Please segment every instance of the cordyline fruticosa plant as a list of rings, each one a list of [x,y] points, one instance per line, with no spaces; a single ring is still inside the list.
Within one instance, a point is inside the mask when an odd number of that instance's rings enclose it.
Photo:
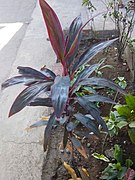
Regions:
[[[78,139],[76,138],[75,129],[79,122],[95,133],[95,135],[99,136],[99,130],[97,124],[103,126],[101,127],[107,132],[107,127],[104,121],[100,115],[100,110],[96,107],[95,102],[98,101],[98,102],[115,103],[114,101],[107,97],[102,96],[97,93],[83,96],[77,96],[76,93],[79,87],[87,86],[94,87],[92,86],[108,87],[120,92],[124,93],[120,87],[114,83],[106,79],[102,78],[95,77],[91,77],[91,75],[101,64],[95,64],[87,67],[77,75],[76,74],[80,67],[85,65],[99,52],[105,48],[113,43],[116,39],[111,40],[103,42],[93,46],[92,48],[88,48],[79,58],[75,59],[76,52],[77,52],[82,35],[82,30],[87,23],[84,25],[82,25],[81,16],[76,17],[71,24],[69,30],[67,37],[65,38],[58,18],[52,8],[43,0],[39,0],[41,8],[48,32],[49,38],[53,49],[58,59],[62,65],[62,76],[56,76],[55,73],[45,67],[40,69],[40,72],[30,67],[23,67],[19,66],[18,69],[20,75],[14,77],[7,80],[2,84],[2,88],[6,88],[16,84],[23,83],[26,87],[17,97],[12,106],[9,113],[9,117],[22,110],[26,106],[42,106],[53,107],[54,111],[50,117],[45,128],[44,149],[46,151],[50,138],[52,128],[54,124],[59,123],[65,127],[65,131],[63,139],[63,145],[65,149],[68,140],[71,141],[75,148],[81,149],[82,147]],[[35,127],[42,125],[46,125],[46,121],[42,121],[38,122],[31,127]],[[77,103],[80,108],[84,108],[85,112],[84,114],[78,112],[79,108],[76,108]],[[47,98],[42,98],[38,96],[44,93],[49,94]],[[86,112],[90,114],[92,118],[86,116]]]

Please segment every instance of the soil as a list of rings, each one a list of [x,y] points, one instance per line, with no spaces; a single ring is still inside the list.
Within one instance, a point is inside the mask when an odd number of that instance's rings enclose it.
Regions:
[[[121,146],[123,153],[123,159],[125,159],[129,158],[133,161],[134,165],[133,164],[133,169],[135,169],[135,145],[131,143],[131,142],[128,136],[126,129],[122,129],[119,134],[119,135],[112,138],[111,138],[103,133],[102,135],[101,133],[101,138],[97,138],[95,135],[89,134],[85,128],[80,126],[78,130],[82,132],[83,136],[80,140],[84,147],[87,153],[89,159],[85,159],[81,156],[79,152],[75,150],[74,153],[74,160],[73,158],[69,151],[70,150],[61,151],[59,155],[58,156],[62,159],[63,163],[64,161],[70,164],[73,168],[78,176],[81,174],[83,180],[96,180],[100,179],[101,173],[105,168],[109,164],[105,162],[100,160],[95,159],[92,155],[92,153],[96,152],[100,154],[106,154],[107,151],[114,147],[115,144],[119,144]],[[124,77],[127,83],[127,87],[125,91],[128,93],[132,93],[133,91],[133,79],[126,61],[123,55],[123,61],[118,61],[117,56],[117,50],[116,45],[113,45],[113,46],[98,54],[89,64],[93,64],[99,62],[102,58],[106,58],[105,63],[102,65],[111,65],[114,67],[112,68],[107,68],[103,69],[102,73],[102,77],[107,78],[111,80],[115,80],[118,76],[123,77]],[[55,175],[58,175],[53,179],[60,180],[68,180],[70,177],[62,166],[59,166],[59,168],[55,170]],[[81,43],[80,49],[78,53],[78,55],[82,54],[82,52],[92,45],[94,43],[96,43],[100,41],[96,39],[84,39]],[[102,112],[102,116],[106,116],[109,114],[111,106],[110,105],[102,104],[100,107]],[[116,99],[117,102],[124,103],[124,99],[123,95],[119,94]],[[84,175],[84,174],[81,170],[82,167],[86,169],[89,175],[89,176]],[[115,95],[115,93],[107,93],[112,99],[114,99]],[[99,92],[104,95],[106,92],[104,91]],[[47,162],[45,161],[44,165]],[[48,180],[50,179],[46,179],[44,180]]]

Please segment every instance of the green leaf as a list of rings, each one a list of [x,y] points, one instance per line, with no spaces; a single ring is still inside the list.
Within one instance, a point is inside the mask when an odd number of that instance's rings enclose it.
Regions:
[[[114,127],[113,129],[109,131],[109,135],[112,137],[116,135],[118,135],[118,128]]]
[[[115,163],[115,167],[117,171],[121,171],[122,169],[121,163],[119,161],[116,165]]]
[[[131,128],[135,128],[135,121],[134,121],[130,123],[129,126]]]
[[[102,173],[101,179],[108,180],[113,180],[117,178],[117,171],[115,167],[115,164],[109,163],[109,164],[104,170]]]
[[[131,110],[135,110],[135,97],[129,94],[130,95],[125,96],[126,102],[130,109]]]
[[[122,180],[124,178],[127,171],[127,168],[125,167],[121,167],[121,169],[122,170],[118,171],[118,175],[117,176],[119,180]]]
[[[119,115],[124,116],[128,118],[131,114],[131,109],[126,105],[116,105],[114,108],[116,109],[119,114]]]
[[[125,164],[127,168],[129,168],[133,165],[133,161],[129,159],[126,159],[126,160]]]
[[[119,145],[117,144],[115,144],[114,147],[114,157],[117,161],[118,162],[122,163],[122,151]]]
[[[119,115],[117,111],[112,112],[111,110],[110,115],[111,120],[115,121],[117,116]],[[117,106],[117,105],[116,104],[116,106]]]
[[[123,81],[124,79],[124,77],[118,77],[119,82],[120,81]]]
[[[95,94],[96,92],[92,87],[84,86],[83,89],[84,90],[88,93],[91,94]]]
[[[114,123],[108,122],[107,125],[109,131],[113,129],[115,127]]]
[[[105,155],[97,153],[94,153],[91,155],[97,159],[102,160],[106,162],[110,162],[110,161]]]
[[[128,134],[130,138],[130,139],[134,145],[135,143],[135,128],[130,129],[128,130]]]
[[[120,121],[117,125],[118,128],[120,129],[128,125],[129,124],[125,121]]]
[[[117,84],[123,89],[124,89],[128,86],[127,85],[126,81],[122,81]]]

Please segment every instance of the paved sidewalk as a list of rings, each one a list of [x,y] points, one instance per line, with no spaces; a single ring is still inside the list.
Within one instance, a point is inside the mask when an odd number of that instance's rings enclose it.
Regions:
[[[0,180],[40,180],[41,176],[43,156],[42,142],[43,136],[44,128],[40,128],[31,130],[27,132],[25,129],[38,120],[39,120],[43,113],[49,116],[49,111],[47,108],[35,107],[32,108],[28,107],[23,110],[19,113],[8,119],[8,112],[14,100],[18,93],[22,90],[23,86],[18,86],[12,87],[0,92],[0,149]],[[51,48],[50,43],[47,39],[47,34],[42,17],[40,9],[38,3],[37,3],[36,7],[33,12],[32,16],[32,20],[28,26],[23,39],[20,45],[17,50],[16,54],[13,54],[15,59],[10,68],[10,74],[5,74],[4,79],[10,77],[18,73],[17,72],[16,68],[18,65],[25,66],[30,66],[38,69],[46,64],[49,68],[55,63],[56,59],[55,55]],[[47,2],[50,3],[57,13],[62,22],[64,29],[68,27],[72,19],[76,17],[81,12],[86,13],[85,9],[81,5],[81,1],[75,0],[74,3],[76,4],[71,4],[71,1],[66,1],[67,5],[61,0],[54,1],[50,0]]]

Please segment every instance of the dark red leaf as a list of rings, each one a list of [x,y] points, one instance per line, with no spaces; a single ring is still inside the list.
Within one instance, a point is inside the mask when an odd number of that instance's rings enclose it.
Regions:
[[[46,76],[51,79],[55,79],[56,76],[54,72],[49,69],[45,67],[42,67],[41,70],[42,73]]]
[[[26,67],[18,66],[17,69],[19,70],[19,74],[22,74],[24,76],[29,76],[37,78],[44,80],[47,79],[48,81],[48,77],[39,71],[30,67]]]
[[[44,132],[44,151],[46,151],[51,138],[51,132],[53,124],[55,120],[55,117],[54,112],[50,117],[48,121],[47,125]]]
[[[106,87],[110,88],[114,90],[122,93],[125,94],[125,93],[121,87],[115,83],[107,79],[103,78],[95,77],[91,77],[93,78],[88,78],[84,80],[79,83],[80,86],[88,85],[92,86],[91,85],[93,86],[94,85],[102,87]]]
[[[80,14],[79,16],[74,19],[70,26],[68,34],[67,39],[65,50],[65,57],[67,53],[68,53],[74,42],[74,41],[78,35],[79,32],[82,26],[82,22]],[[78,49],[80,43],[81,37],[81,32],[79,35],[78,41],[76,47],[76,49],[75,49],[73,54],[69,57],[68,55],[67,58],[65,58],[67,66],[68,67],[69,67],[74,58],[75,55]]]
[[[30,106],[43,106],[52,107],[52,103],[51,98],[37,98],[33,100],[29,105]]]
[[[77,35],[80,30],[80,29],[82,26],[82,22],[81,15],[80,15],[74,19],[71,24],[69,30],[67,38],[66,51],[66,53],[69,51]]]
[[[126,180],[133,180],[135,177],[135,171],[133,169],[129,168],[127,171],[126,176]]]
[[[76,127],[77,125],[75,123],[71,122],[69,122],[66,126],[67,131],[69,132],[73,131]]]
[[[66,54],[65,53],[64,64],[66,61],[67,67],[67,69],[68,67],[70,71],[72,67],[74,64],[75,64],[73,60],[73,58],[77,51],[80,41],[81,41],[82,33],[83,28],[94,18],[100,14],[102,13],[100,13],[96,15],[90,19],[82,26],[81,20],[79,16],[78,15],[77,19],[76,19],[72,22],[75,24],[77,23],[79,25],[76,32],[76,36],[74,36],[74,41],[72,41],[72,45],[70,45],[70,48]],[[80,26],[80,30],[79,28]],[[77,32],[78,30],[78,34]],[[68,43],[68,40],[67,41]]]
[[[75,71],[79,69],[82,65],[84,65],[90,61],[94,56],[105,48],[107,47],[117,40],[117,38],[112,40],[111,40],[100,43],[97,45],[95,45],[91,48],[85,51],[80,57],[80,58],[75,61],[72,67],[72,73],[74,74]]]
[[[76,86],[78,83],[87,78],[101,65],[99,64],[95,64],[90,66],[89,66],[84,69],[77,77],[73,85],[74,86]]]
[[[52,103],[54,108],[54,112],[57,118],[60,118],[62,113],[63,113],[64,110],[68,99],[68,96],[70,84],[70,80],[69,76],[64,76],[66,77],[62,76],[64,77],[57,76],[55,79],[53,86],[51,88],[52,99]]]
[[[116,104],[116,102],[115,102],[111,99],[108,97],[103,96],[101,95],[95,94],[93,95],[87,95],[82,97],[85,99],[86,99],[91,102],[100,102],[107,103]],[[79,98],[79,97],[78,96],[78,98]]]
[[[79,34],[77,34],[75,39],[74,42],[73,42],[71,47],[68,52],[64,58],[64,63],[66,63],[67,67],[71,64],[73,59],[74,59],[75,53],[77,52],[79,45],[80,40],[81,42],[81,37],[82,35],[80,30],[78,33]]]
[[[65,129],[63,139],[63,147],[65,150],[68,140],[68,132],[66,128]]]
[[[93,120],[86,116],[80,113],[78,113],[74,115],[78,121],[80,121],[83,125],[89,129],[91,129],[95,135],[97,135],[99,138],[100,133],[97,127],[94,123]]]
[[[18,84],[23,83],[23,84],[28,86],[35,83],[40,82],[44,80],[44,81],[48,81],[52,80],[53,81],[56,76],[51,70],[47,69],[42,72],[41,72],[29,67],[24,67],[18,66],[19,73],[21,74],[20,76],[16,76],[7,80],[3,83],[2,84],[2,89],[6,88],[10,86]]]
[[[10,86],[14,86],[13,85],[24,83],[23,84],[27,85],[42,81],[44,80],[42,80],[34,77],[28,76],[23,77],[25,76],[17,76],[12,78],[11,78],[7,80],[3,83],[2,84],[2,89],[4,89]]]
[[[95,106],[96,105],[92,103],[86,99],[82,97],[78,97],[80,98],[77,98],[78,103],[87,111],[89,112],[92,117],[96,120],[97,120],[98,124],[100,124],[106,132],[107,131],[108,131],[106,124],[103,119],[102,119],[100,115],[101,113],[99,109]]]
[[[33,124],[28,128],[26,129],[38,128],[36,127],[46,126],[48,123],[48,121],[42,120],[39,121]]]
[[[46,25],[48,32],[48,36],[49,34],[50,41],[54,50],[56,54],[58,59],[62,61],[64,56],[64,46],[65,42],[64,39],[64,35],[59,21],[57,16],[53,10],[47,3],[45,0],[39,0],[39,1],[43,15]]]
[[[80,153],[83,157],[88,158],[85,150],[78,139],[75,137],[73,136],[70,138],[74,146],[78,151],[79,153],[80,151]]]
[[[33,100],[34,99],[39,95],[44,92],[49,90],[51,85],[52,85],[52,82],[41,82],[31,85],[25,89],[18,95],[11,108],[9,113],[9,117],[15,114],[20,111],[26,106],[32,102]]]

